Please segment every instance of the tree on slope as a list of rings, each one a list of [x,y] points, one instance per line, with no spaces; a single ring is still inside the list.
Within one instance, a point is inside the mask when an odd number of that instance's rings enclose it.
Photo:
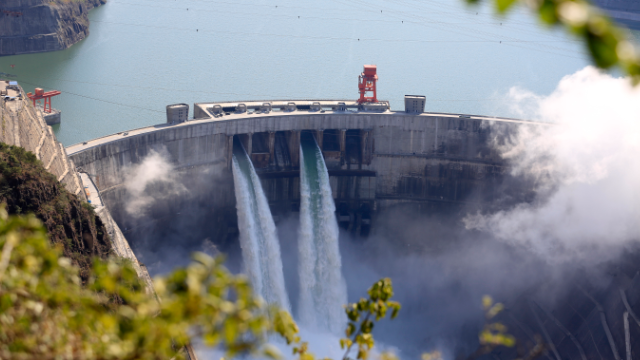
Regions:
[[[300,359],[310,360],[314,358],[298,334],[298,327],[287,311],[266,305],[254,294],[246,277],[229,273],[222,265],[223,258],[214,259],[202,253],[194,253],[194,262],[188,267],[175,270],[167,276],[155,278],[154,286],[158,298],[147,293],[131,265],[118,259],[95,259],[91,277],[85,287],[81,282],[78,267],[62,254],[60,245],[51,245],[41,221],[33,215],[10,217],[3,205],[0,212],[0,359],[167,359],[184,357],[181,349],[195,338],[203,339],[205,345],[223,348],[229,356],[252,353],[272,358],[280,356],[266,341],[271,334],[282,336]],[[390,279],[381,279],[369,289],[369,297],[349,306],[347,312],[351,320],[343,344],[350,349],[354,344],[358,348],[357,359],[365,359],[375,343],[372,335],[373,321],[384,318],[388,310],[394,318],[401,306],[391,300],[393,292]],[[109,300],[114,297],[121,299],[119,304]]]

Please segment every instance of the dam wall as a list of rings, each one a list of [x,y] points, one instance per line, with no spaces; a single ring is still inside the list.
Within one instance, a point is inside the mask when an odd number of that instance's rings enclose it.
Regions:
[[[273,213],[277,216],[299,211],[299,146],[301,137],[313,136],[323,151],[341,226],[351,231],[367,233],[374,214],[396,206],[409,206],[416,211],[440,211],[472,207],[488,201],[499,203],[509,169],[490,144],[498,137],[506,136],[525,123],[521,121],[445,114],[427,114],[413,115],[402,112],[373,113],[360,111],[304,111],[284,112],[272,111],[267,113],[233,114],[133,130],[72,146],[67,149],[73,162],[87,172],[94,175],[94,180],[117,222],[126,229],[137,225],[123,210],[128,198],[125,181],[128,168],[140,163],[153,151],[163,152],[188,189],[198,189],[196,194],[187,192],[153,208],[154,220],[168,216],[172,209],[208,208],[215,213],[232,213],[232,216],[220,216],[223,232],[234,233],[235,221],[233,188],[230,165],[234,137],[243,143],[261,179]]]

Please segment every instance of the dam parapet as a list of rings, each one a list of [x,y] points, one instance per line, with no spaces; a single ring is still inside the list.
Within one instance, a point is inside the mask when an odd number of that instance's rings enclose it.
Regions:
[[[380,101],[376,103],[361,103],[351,100],[278,100],[254,101],[242,101],[218,103],[198,103],[194,104],[194,119],[218,118],[232,113],[237,114],[260,114],[269,113],[273,111],[287,112],[302,111],[314,112],[337,111],[344,111],[385,112],[390,110],[390,103],[387,101]]]

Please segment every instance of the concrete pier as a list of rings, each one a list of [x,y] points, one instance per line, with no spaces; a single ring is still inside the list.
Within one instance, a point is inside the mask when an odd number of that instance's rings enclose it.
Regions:
[[[53,110],[49,113],[43,111],[42,107],[38,107],[38,109],[41,113],[47,125],[51,126],[52,125],[60,124],[61,122],[61,111],[57,109],[50,109]]]

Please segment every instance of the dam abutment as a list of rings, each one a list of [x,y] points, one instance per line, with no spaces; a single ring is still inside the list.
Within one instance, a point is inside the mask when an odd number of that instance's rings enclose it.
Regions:
[[[21,147],[33,153],[47,171],[54,176],[66,189],[70,193],[75,195],[82,201],[89,201],[93,198],[96,202],[92,204],[97,215],[101,220],[110,236],[112,248],[117,255],[131,260],[134,267],[139,276],[145,283],[149,292],[153,291],[149,275],[143,265],[139,264],[126,239],[120,230],[117,223],[113,220],[109,211],[104,205],[100,196],[97,192],[95,184],[82,178],[76,164],[69,158],[65,149],[58,141],[50,126],[46,122],[42,112],[37,108],[24,96],[25,92],[20,86],[9,88],[7,82],[2,81],[0,85],[0,90],[9,94],[14,100],[0,102],[0,117],[2,121],[2,131],[0,135],[0,142]],[[99,175],[95,179],[100,180]]]

